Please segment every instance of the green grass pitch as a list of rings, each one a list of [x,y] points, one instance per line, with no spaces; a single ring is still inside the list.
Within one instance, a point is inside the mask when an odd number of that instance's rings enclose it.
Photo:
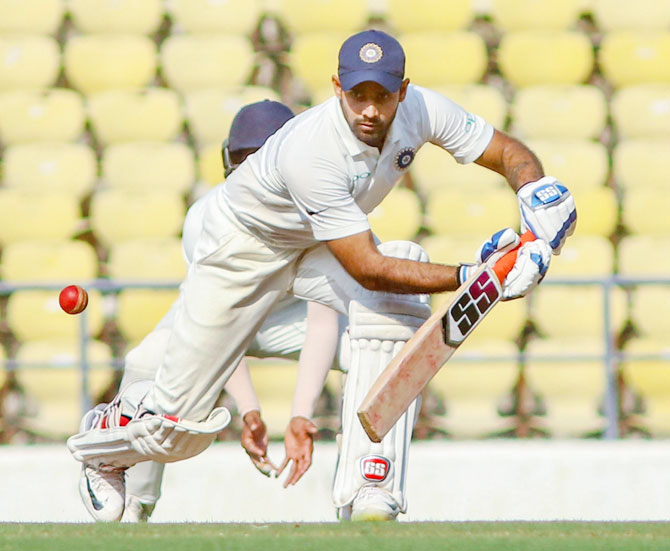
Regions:
[[[670,523],[600,523],[552,522],[540,523],[520,522],[417,523],[400,522],[396,523],[320,524],[157,524],[136,525],[114,524],[0,524],[0,551],[124,551],[129,550],[152,551],[308,551],[312,550],[375,551],[405,550],[410,551],[527,551],[631,551],[670,550]]]

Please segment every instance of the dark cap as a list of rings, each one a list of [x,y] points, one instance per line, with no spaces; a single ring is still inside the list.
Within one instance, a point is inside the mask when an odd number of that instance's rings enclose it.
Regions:
[[[280,102],[266,100],[250,104],[242,108],[236,115],[233,120],[230,131],[227,146],[230,151],[239,151],[245,149],[259,149],[271,135],[275,133],[283,124],[294,116],[290,108]]]
[[[344,42],[339,53],[339,60],[338,75],[343,90],[349,90],[361,82],[372,81],[376,82],[391,92],[397,92],[404,78],[405,60],[404,52],[400,44],[396,39],[384,32],[376,30],[368,30],[353,35]]]

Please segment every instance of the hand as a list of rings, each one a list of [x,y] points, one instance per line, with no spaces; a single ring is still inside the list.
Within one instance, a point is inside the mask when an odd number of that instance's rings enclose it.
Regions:
[[[525,243],[519,249],[515,263],[513,267],[505,279],[502,284],[503,296],[502,300],[510,300],[522,297],[526,295],[540,283],[544,277],[550,265],[552,250],[550,246],[543,240],[537,239],[537,240]]]
[[[480,246],[475,254],[475,264],[461,264],[459,268],[459,285],[465,282],[479,267],[482,263],[486,263],[490,266],[492,266],[509,251],[511,251],[519,245],[520,239],[519,235],[511,228],[504,228],[494,234]]]
[[[293,417],[290,421],[285,433],[285,443],[286,457],[277,472],[278,477],[292,460],[293,462],[290,472],[284,484],[284,488],[297,483],[298,481],[311,465],[312,459],[314,437],[318,431],[317,427],[309,419],[302,417]]]
[[[530,229],[538,239],[543,240],[549,244],[555,255],[559,254],[566,238],[574,233],[577,216],[574,199],[566,187],[553,177],[546,176],[536,181],[528,183],[521,187],[517,193],[521,216],[521,234]]]
[[[241,437],[241,445],[249,456],[254,466],[264,475],[269,477],[273,471],[277,471],[276,467],[267,456],[267,448],[269,439],[267,433],[267,428],[260,415],[260,411],[252,410],[244,415]]]

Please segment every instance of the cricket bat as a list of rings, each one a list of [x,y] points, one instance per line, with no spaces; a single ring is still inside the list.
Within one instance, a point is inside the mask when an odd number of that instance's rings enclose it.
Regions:
[[[515,264],[518,247],[503,256],[493,267],[484,264],[453,293],[452,299],[429,318],[406,343],[396,357],[391,361],[372,386],[358,409],[358,418],[371,441],[379,443],[418,396],[437,372],[481,321],[502,298],[501,284]],[[536,239],[529,230],[521,236],[521,244]]]

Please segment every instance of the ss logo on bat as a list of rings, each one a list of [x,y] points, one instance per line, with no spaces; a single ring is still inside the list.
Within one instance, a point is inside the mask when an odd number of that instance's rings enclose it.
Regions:
[[[498,287],[494,281],[491,274],[488,270],[481,273],[462,294],[451,307],[443,320],[445,336],[450,342],[459,343],[463,340],[496,302],[500,295]]]

